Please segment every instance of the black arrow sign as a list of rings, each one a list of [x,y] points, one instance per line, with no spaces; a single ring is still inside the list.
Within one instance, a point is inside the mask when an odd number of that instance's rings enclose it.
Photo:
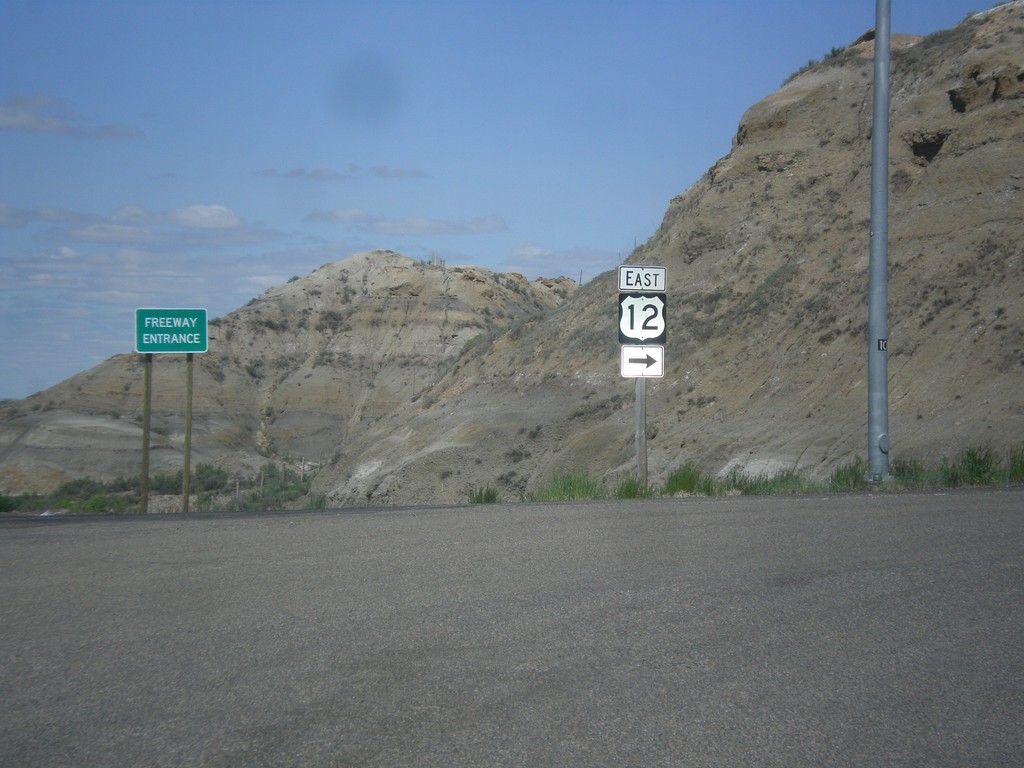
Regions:
[[[645,364],[646,367],[650,367],[658,361],[648,354],[643,358],[629,358],[628,362],[632,364]]]

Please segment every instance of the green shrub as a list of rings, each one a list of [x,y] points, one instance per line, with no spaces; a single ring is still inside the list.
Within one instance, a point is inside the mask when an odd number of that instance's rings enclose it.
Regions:
[[[828,480],[828,486],[831,491],[841,492],[848,491],[860,491],[865,489],[867,484],[867,466],[862,457],[858,456],[852,462],[837,467]]]
[[[627,499],[650,498],[656,497],[659,494],[649,485],[642,485],[638,477],[632,476],[621,481],[616,488],[613,495],[617,499]]]
[[[893,460],[891,467],[891,473],[899,485],[906,488],[922,488],[934,485],[936,481],[922,462],[915,458],[904,458],[900,457]]]
[[[958,463],[960,467],[962,484],[972,486],[993,484],[997,476],[997,463],[994,453],[991,448],[985,447],[983,448],[965,448],[958,456]]]
[[[938,469],[939,487],[957,487],[962,485],[962,474],[958,463],[952,462],[944,456]]]
[[[1006,478],[1006,482],[1014,484],[1024,483],[1024,445],[1010,451],[1007,459],[1005,471]]]
[[[680,467],[667,477],[663,494],[670,496],[681,494],[714,495],[715,489],[714,479],[705,473],[695,463],[689,462]]]
[[[221,490],[227,487],[229,478],[228,474],[225,470],[206,464],[198,464],[195,468],[191,483],[192,489],[196,492]]]
[[[732,468],[719,485],[718,490],[724,494],[752,495],[756,496],[767,495],[773,492],[773,478],[765,473],[748,474],[737,468]]]
[[[56,494],[57,496],[71,500],[82,499],[86,499],[106,491],[105,484],[88,477],[70,481],[61,485]]]
[[[950,487],[973,486],[991,484],[997,480],[997,465],[993,451],[989,448],[966,448],[959,452],[953,461],[944,456],[939,468],[939,486],[944,487]]]
[[[606,494],[598,482],[583,474],[569,474],[555,477],[547,487],[536,492],[532,496],[533,501],[564,501],[598,499],[605,498]]]
[[[18,510],[20,506],[17,498],[5,495],[0,495],[0,514],[5,513],[9,513]]]
[[[79,505],[78,511],[89,514],[99,514],[107,512],[107,498],[106,494],[99,493],[92,496]]]
[[[241,500],[241,509],[248,511],[275,509],[283,509],[288,504],[308,494],[312,480],[312,473],[300,478],[299,474],[287,467],[281,468],[276,463],[268,462],[260,469],[263,480],[261,490]],[[258,487],[259,475],[246,483],[246,487]]]
[[[182,494],[183,474],[182,470],[178,470],[176,474],[172,475],[160,474],[155,474],[150,477],[149,489],[151,493],[162,495],[178,495]]]
[[[492,504],[498,502],[498,494],[497,489],[488,486],[480,489],[471,490],[469,497],[470,504]]]

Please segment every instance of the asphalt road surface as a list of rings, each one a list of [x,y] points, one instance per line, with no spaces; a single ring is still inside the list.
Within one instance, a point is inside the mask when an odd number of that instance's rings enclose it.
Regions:
[[[0,519],[0,766],[1010,766],[1024,763],[1024,489],[971,492],[681,500],[214,516],[77,519]]]

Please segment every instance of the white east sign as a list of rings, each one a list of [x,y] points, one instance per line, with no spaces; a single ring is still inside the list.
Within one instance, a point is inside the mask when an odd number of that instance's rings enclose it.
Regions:
[[[618,271],[618,292],[630,292],[663,293],[667,291],[667,268],[660,266],[650,266],[620,265]]]

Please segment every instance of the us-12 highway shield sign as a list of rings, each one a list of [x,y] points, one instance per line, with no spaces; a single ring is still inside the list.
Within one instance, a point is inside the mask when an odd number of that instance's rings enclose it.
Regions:
[[[667,327],[665,294],[628,293],[619,295],[619,342],[625,344],[641,343],[655,345],[665,344]]]

